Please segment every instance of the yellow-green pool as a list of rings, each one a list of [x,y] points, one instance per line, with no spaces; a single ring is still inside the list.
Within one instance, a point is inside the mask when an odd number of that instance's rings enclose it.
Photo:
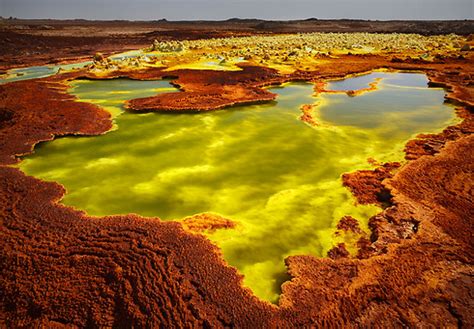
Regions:
[[[426,77],[422,74],[376,72],[368,75],[330,83],[327,89],[340,90],[364,88],[377,77],[382,79],[377,90],[353,98],[343,94],[328,94],[314,95],[312,84],[294,83],[269,89],[278,94],[276,101],[261,105],[235,107],[224,110],[196,114],[164,113],[137,114],[123,111],[123,102],[128,99],[149,96],[163,92],[178,92],[166,81],[138,81],[123,79],[95,81],[81,80],[73,82],[71,92],[81,100],[99,104],[114,113],[117,128],[100,137],[66,137],[38,145],[34,154],[25,158],[20,165],[27,174],[63,184],[68,191],[62,203],[87,211],[90,215],[105,215],[135,213],[146,216],[156,216],[166,220],[178,220],[187,216],[205,212],[216,213],[237,223],[236,229],[220,230],[207,236],[222,249],[225,260],[245,275],[244,284],[252,289],[257,296],[273,302],[277,301],[285,274],[284,258],[290,255],[307,254],[324,257],[329,249],[343,238],[334,236],[336,224],[343,215],[350,215],[358,219],[364,229],[370,217],[381,210],[375,206],[355,206],[355,200],[340,181],[343,173],[371,167],[366,159],[373,158],[379,161],[402,161],[404,144],[418,133],[435,132],[457,121],[453,108],[444,103],[444,90],[427,87]],[[320,125],[313,127],[299,120],[301,105],[319,103],[313,113]]]

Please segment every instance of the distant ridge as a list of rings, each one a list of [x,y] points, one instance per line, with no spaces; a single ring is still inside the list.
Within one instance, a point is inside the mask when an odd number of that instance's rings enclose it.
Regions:
[[[124,25],[153,27],[158,31],[172,30],[177,31],[201,31],[206,30],[218,31],[260,33],[299,33],[322,32],[360,32],[383,33],[416,33],[426,35],[446,34],[453,33],[464,35],[474,34],[474,20],[392,20],[388,21],[355,19],[321,19],[313,17],[297,20],[264,20],[256,18],[242,18],[234,17],[226,20],[212,21],[204,20],[172,21],[162,18],[151,21],[130,21],[124,20],[94,21],[82,19],[61,20],[45,19],[34,19],[0,18],[0,28],[17,25],[22,25],[33,28],[38,25],[65,26],[79,25],[83,26],[94,25],[106,26],[111,25]]]

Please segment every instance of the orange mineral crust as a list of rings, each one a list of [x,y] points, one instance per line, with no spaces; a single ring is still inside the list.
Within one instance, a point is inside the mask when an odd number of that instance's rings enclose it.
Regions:
[[[73,102],[74,97],[67,93],[67,86],[63,83],[45,80],[27,80],[8,85],[0,85],[0,164],[11,164],[17,161],[16,156],[30,153],[36,143],[54,139],[55,136],[74,135],[97,135],[108,131],[112,126],[110,114],[106,111],[92,104]]]
[[[182,221],[182,226],[190,231],[198,233],[207,232],[211,232],[215,231],[219,229],[233,228],[237,225],[233,221],[229,220],[218,215],[204,213],[184,218]]]
[[[260,88],[265,85],[272,84],[277,84],[285,81],[285,78],[281,76],[274,70],[261,67],[251,66],[242,66],[242,71],[228,72],[212,71],[184,70],[172,71],[171,74],[179,77],[172,82],[180,87],[181,85],[184,92],[178,93],[170,93],[148,98],[136,99],[129,101],[126,105],[127,109],[138,111],[200,111],[220,109],[231,105],[269,101],[274,100],[276,95]]]
[[[387,163],[373,170],[362,170],[351,173],[347,173],[342,176],[344,186],[349,187],[352,193],[357,199],[360,204],[382,204],[389,201],[390,195],[389,191],[385,189],[382,183],[385,179],[392,177],[392,171],[401,166],[399,163]]]
[[[334,247],[329,259],[310,256],[290,256],[286,260],[290,280],[284,283],[278,306],[262,301],[242,286],[242,277],[224,262],[219,250],[204,235],[192,233],[234,225],[230,221],[210,215],[196,216],[183,222],[163,222],[156,218],[144,218],[136,215],[92,217],[58,203],[66,192],[60,185],[25,176],[18,168],[9,166],[17,161],[16,156],[31,153],[34,144],[67,134],[100,135],[113,127],[110,115],[99,107],[79,102],[66,93],[67,81],[77,78],[100,78],[82,71],[42,79],[10,83],[0,86],[0,292],[0,327],[242,327],[364,327],[423,326],[474,327],[472,219],[474,215],[472,111],[474,67],[471,54],[467,59],[446,59],[436,62],[393,61],[389,58],[374,56],[341,56],[309,71],[283,75],[272,69],[255,66],[242,66],[243,71],[225,72],[181,70],[170,72],[154,69],[148,71],[116,73],[108,77],[125,76],[135,79],[172,77],[182,92],[129,101],[130,110],[211,110],[233,104],[274,99],[261,87],[290,80],[301,80],[317,82],[380,68],[424,71],[432,81],[448,88],[448,99],[457,105],[463,122],[438,135],[422,136],[407,145],[407,162],[395,170],[391,163],[374,170],[347,174],[344,180],[360,202],[380,202],[380,192],[386,193],[382,201],[385,209],[370,220],[370,240],[361,237],[358,256],[350,256],[342,243]],[[358,226],[347,217],[340,226],[358,230]],[[427,147],[433,143],[437,145],[434,152]]]
[[[98,326],[120,326],[153,327],[159,324],[168,327],[180,324],[194,326],[229,326],[250,327],[253,321],[269,322],[272,317],[272,307],[251,295],[250,291],[240,286],[241,277],[235,269],[225,266],[216,247],[203,237],[185,232],[178,222],[163,223],[157,218],[141,218],[135,215],[98,218],[87,217],[83,213],[57,204],[65,190],[55,183],[46,183],[24,175],[16,168],[0,167],[2,237],[1,266],[2,307],[1,324],[8,327],[43,325],[47,327],[64,324],[72,324],[83,327]]]

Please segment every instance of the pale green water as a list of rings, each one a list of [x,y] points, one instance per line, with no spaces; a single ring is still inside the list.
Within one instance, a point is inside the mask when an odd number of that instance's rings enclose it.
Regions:
[[[60,69],[68,71],[74,69],[79,69],[92,63],[92,61],[86,61],[82,62],[69,64],[47,65],[43,66],[33,66],[8,70],[6,74],[0,76],[0,84],[31,79],[48,77],[57,73]],[[138,50],[116,54],[109,57],[112,59],[122,59],[140,56],[144,55],[142,51]]]
[[[347,79],[337,80],[328,83],[328,85],[326,89],[331,90],[341,90],[339,91],[348,90],[354,90],[363,89],[369,87],[369,83],[375,80],[373,79],[387,77],[387,73],[381,72],[372,72],[374,73],[352,77]],[[414,76],[407,80],[415,80],[422,79],[426,81],[426,78],[423,74],[418,77]]]
[[[118,129],[100,137],[67,137],[39,145],[35,154],[24,159],[20,166],[28,174],[63,184],[68,190],[63,203],[85,210],[92,215],[137,213],[146,216],[158,216],[165,220],[177,219],[203,212],[217,213],[238,223],[237,229],[219,231],[209,236],[222,249],[225,260],[245,275],[244,283],[260,297],[275,302],[285,275],[284,258],[289,255],[306,254],[325,256],[328,250],[342,238],[334,237],[335,227],[342,215],[353,215],[366,227],[368,218],[381,210],[374,206],[355,206],[355,200],[341,184],[341,173],[368,168],[367,157],[382,161],[402,160],[404,143],[417,133],[438,131],[457,120],[452,108],[443,104],[444,91],[440,89],[427,89],[424,75],[377,72],[356,83],[362,88],[375,77],[383,77],[380,90],[349,98],[344,94],[325,94],[314,98],[312,84],[292,84],[270,90],[279,94],[276,102],[260,105],[235,107],[226,110],[194,114],[124,113],[116,117]],[[170,91],[170,85],[164,81],[105,80],[101,81],[76,81],[72,92],[81,99],[102,105],[118,115],[124,100]],[[321,102],[315,114],[323,124],[318,127],[310,127],[299,120],[301,105]],[[330,83],[335,89],[339,83],[351,84],[347,81]]]
[[[58,65],[40,66],[35,66],[8,70],[6,75],[0,76],[0,84],[31,79],[48,77],[57,73],[61,69],[66,70],[70,70],[76,68],[82,68],[87,65],[93,63],[90,61],[78,63]]]

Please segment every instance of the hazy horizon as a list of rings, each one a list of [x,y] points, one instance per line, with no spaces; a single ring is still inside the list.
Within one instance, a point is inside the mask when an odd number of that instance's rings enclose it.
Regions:
[[[79,19],[102,20],[155,20],[164,19],[177,21],[182,20],[225,20],[233,18],[248,19],[287,20],[316,18],[321,19],[405,20],[458,20],[473,19],[473,0],[357,0],[253,0],[136,0],[132,2],[125,0],[0,0],[0,16],[30,19]]]

